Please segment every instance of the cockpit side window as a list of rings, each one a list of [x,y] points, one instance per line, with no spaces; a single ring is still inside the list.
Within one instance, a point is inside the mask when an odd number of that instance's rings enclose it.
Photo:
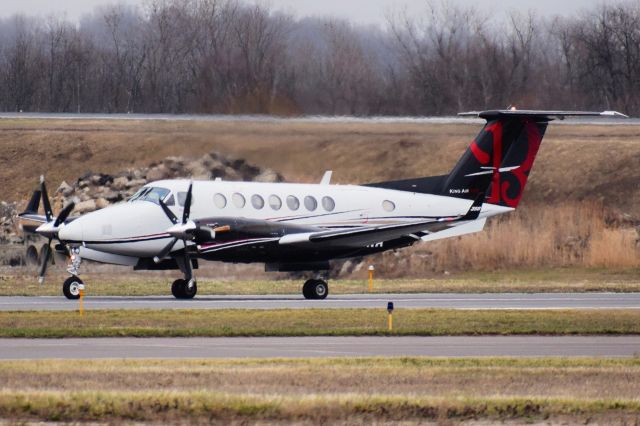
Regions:
[[[164,200],[165,204],[168,206],[175,206],[175,199],[173,194],[172,193],[169,197]]]
[[[186,200],[187,192],[178,192],[177,195],[177,201],[179,205],[179,206],[184,207],[185,205]],[[192,194],[191,205],[195,204],[194,203],[194,198]]]

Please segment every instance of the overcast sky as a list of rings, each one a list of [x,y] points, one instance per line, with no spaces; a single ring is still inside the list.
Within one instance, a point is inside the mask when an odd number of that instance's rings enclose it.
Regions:
[[[425,9],[426,0],[266,0],[246,0],[248,1],[269,4],[275,8],[289,12],[299,17],[310,15],[319,16],[332,16],[350,19],[355,22],[362,24],[384,24],[386,15],[390,12],[407,9],[411,14]],[[119,1],[107,0],[0,0],[0,16],[5,17],[18,13],[45,16],[51,14],[65,15],[71,19],[77,19],[84,14],[92,11],[95,6],[104,4],[121,3],[136,5],[143,5],[146,0],[123,0]],[[558,14],[562,15],[573,14],[587,8],[602,4],[606,0],[450,0],[464,6],[474,5],[478,8],[497,12],[514,10],[526,12],[533,9],[538,15],[551,15]]]

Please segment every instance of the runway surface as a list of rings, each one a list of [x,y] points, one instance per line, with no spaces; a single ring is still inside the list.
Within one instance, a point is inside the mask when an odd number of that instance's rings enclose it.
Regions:
[[[409,337],[290,337],[280,338],[260,337],[238,338],[98,338],[44,339],[0,339],[0,359],[96,359],[149,358],[226,358],[321,357],[398,356],[472,357],[501,356],[526,357],[560,356],[609,357],[628,357],[640,355],[640,336],[469,336]]]
[[[489,294],[448,294],[379,294],[331,295],[325,300],[306,300],[299,295],[255,296],[198,296],[192,300],[177,300],[170,296],[108,297],[102,296],[87,296],[83,302],[86,310],[97,309],[290,309],[323,308],[386,308],[387,302],[392,301],[397,309],[408,308],[494,309],[640,309],[640,293],[547,293],[533,294],[511,293]],[[78,310],[78,302],[68,300],[62,296],[42,296],[40,297],[0,297],[0,311],[49,310]]]

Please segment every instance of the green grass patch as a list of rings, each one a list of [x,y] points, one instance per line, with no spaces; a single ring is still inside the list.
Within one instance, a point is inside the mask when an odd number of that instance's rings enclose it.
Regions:
[[[407,335],[437,336],[442,335],[572,335],[615,334],[640,334],[640,310],[495,310],[399,309],[394,312],[394,332],[387,331],[387,314],[385,309],[368,309],[234,310],[106,310],[86,311],[84,317],[73,311],[42,311],[0,312],[0,337],[108,337],[121,336],[144,337],[187,337],[198,336],[209,337],[232,336],[274,336]]]
[[[233,395],[202,391],[171,392],[0,392],[0,418],[11,419],[34,419],[59,422],[96,421],[153,421],[157,422],[214,421],[302,421],[323,422],[352,420],[408,421],[454,419],[459,420],[482,418],[496,420],[519,419],[546,419],[555,415],[593,415],[620,412],[637,416],[640,412],[640,402],[632,400],[602,400],[588,401],[548,398],[464,398],[450,399],[362,394],[333,396],[329,395],[269,396]]]

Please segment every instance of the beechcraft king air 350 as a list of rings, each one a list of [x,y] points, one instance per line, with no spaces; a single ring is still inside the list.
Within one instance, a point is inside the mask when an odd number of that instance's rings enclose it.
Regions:
[[[328,173],[320,184],[310,184],[169,180],[151,182],[144,186],[128,201],[74,218],[69,217],[74,207],[70,203],[54,218],[43,180],[21,215],[24,230],[35,232],[49,239],[39,267],[40,280],[44,278],[53,240],[57,240],[56,250],[68,254],[70,278],[63,283],[63,292],[68,299],[78,298],[83,284],[78,276],[82,258],[105,263],[131,266],[136,270],[176,269],[184,275],[172,284],[172,294],[179,299],[193,298],[198,290],[193,269],[203,260],[242,263],[261,262],[268,271],[308,271],[315,274],[328,270],[331,260],[359,257],[410,246],[421,241],[429,241],[477,232],[483,229],[487,218],[512,211],[518,206],[549,121],[570,116],[624,116],[615,112],[524,111],[511,109],[468,113],[462,115],[484,118],[486,124],[448,175],[357,185],[331,185]],[[324,299],[330,290],[325,280],[314,278],[305,282],[302,291],[306,299]],[[45,215],[38,214],[41,199]]]

